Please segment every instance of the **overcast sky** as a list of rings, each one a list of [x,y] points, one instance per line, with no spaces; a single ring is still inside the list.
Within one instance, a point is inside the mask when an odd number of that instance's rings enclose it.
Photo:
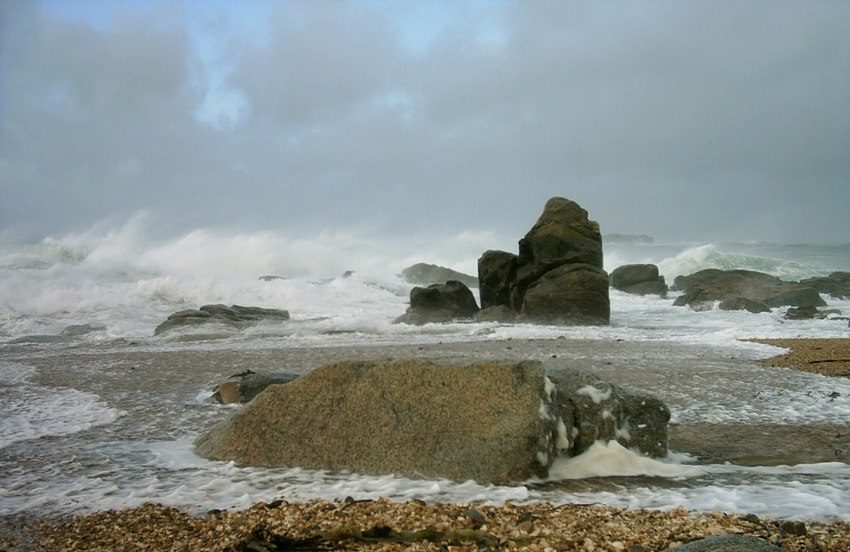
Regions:
[[[118,0],[0,0],[0,233],[33,237],[79,230],[103,219],[125,219],[145,210],[172,228],[223,227],[307,235],[325,230],[351,230],[374,235],[489,231],[518,238],[531,227],[549,196],[565,196],[583,205],[606,232],[649,234],[660,240],[761,240],[781,242],[848,243],[850,235],[850,1],[722,1],[653,2],[313,0],[309,1],[173,2]]]

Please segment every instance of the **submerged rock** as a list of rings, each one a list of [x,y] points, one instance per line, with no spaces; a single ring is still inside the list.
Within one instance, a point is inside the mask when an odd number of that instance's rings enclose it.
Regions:
[[[557,457],[578,455],[596,441],[616,440],[651,456],[665,456],[668,409],[655,398],[630,394],[592,375],[576,371],[561,371],[547,375],[541,362],[476,362],[464,365],[438,364],[421,359],[367,362],[344,362],[321,367],[287,384],[271,386],[227,420],[212,428],[195,442],[201,456],[255,466],[286,466],[312,469],[345,470],[370,474],[396,474],[416,478],[447,478],[460,481],[472,479],[484,483],[518,483],[533,476],[544,477]]]
[[[257,307],[248,307],[236,305],[228,306],[220,304],[213,305],[205,305],[196,310],[192,309],[180,311],[172,314],[162,323],[155,328],[153,335],[157,336],[174,329],[210,324],[223,325],[235,329],[241,329],[265,321],[285,321],[290,319],[289,311],[278,309],[272,309]]]

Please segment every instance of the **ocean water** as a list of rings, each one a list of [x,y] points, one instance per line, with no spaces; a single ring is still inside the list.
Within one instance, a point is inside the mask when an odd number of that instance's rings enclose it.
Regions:
[[[761,337],[850,337],[847,320],[784,321],[782,308],[763,314],[714,310],[699,312],[672,305],[675,293],[667,298],[631,296],[611,290],[612,319],[610,327],[564,327],[462,323],[416,327],[392,324],[404,312],[411,287],[397,276],[405,266],[426,261],[475,275],[477,258],[485,249],[517,249],[489,234],[465,234],[435,243],[378,241],[337,234],[297,240],[274,232],[237,234],[202,229],[171,238],[156,237],[144,220],[134,219],[123,226],[22,244],[0,241],[0,514],[58,515],[159,502],[198,511],[246,507],[256,501],[387,497],[395,500],[586,503],[670,509],[680,506],[703,511],[748,512],[776,517],[850,520],[850,438],[850,380],[759,367],[754,361],[781,353],[780,349],[740,340]],[[790,464],[740,465],[673,451],[662,461],[649,461],[613,444],[600,443],[585,455],[557,465],[550,480],[509,487],[293,469],[257,469],[204,460],[193,453],[193,438],[238,408],[212,403],[211,388],[225,377],[246,369],[307,371],[325,362],[382,351],[407,355],[420,349],[432,356],[470,355],[498,358],[530,358],[587,368],[622,386],[658,395],[670,406],[676,428],[713,427],[733,441],[741,425],[756,433],[809,425],[836,436],[836,458]],[[708,267],[757,269],[791,280],[850,270],[850,245],[790,245],[759,243],[605,245],[605,269],[636,262],[656,263],[667,280]],[[211,303],[238,304],[290,310],[291,320],[237,331],[207,329],[153,336],[153,329],[172,312]],[[800,449],[791,429],[774,434],[777,449]],[[830,307],[850,316],[850,302],[825,297]]]

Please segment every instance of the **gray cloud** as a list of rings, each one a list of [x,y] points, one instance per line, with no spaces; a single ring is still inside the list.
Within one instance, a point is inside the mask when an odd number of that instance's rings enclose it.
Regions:
[[[252,40],[212,24],[226,45],[221,74],[213,80],[199,58],[184,11],[129,13],[103,29],[59,18],[19,2],[2,3],[0,179],[0,229],[26,224],[41,232],[56,232],[114,214],[148,209],[186,225],[236,224],[298,233],[353,226],[376,232],[454,232],[475,228],[516,236],[528,229],[549,196],[562,195],[579,201],[610,232],[650,233],[661,239],[759,239],[779,241],[848,242],[845,219],[850,207],[850,7],[845,3],[740,2],[632,3],[500,2],[487,6],[444,4],[431,34],[411,45],[403,5],[344,1],[273,4],[266,39]],[[197,116],[213,81],[219,95],[244,102],[217,126]]]

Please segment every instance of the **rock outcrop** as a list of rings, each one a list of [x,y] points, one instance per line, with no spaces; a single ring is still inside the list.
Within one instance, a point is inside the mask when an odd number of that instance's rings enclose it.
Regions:
[[[452,280],[442,284],[436,284],[426,287],[414,287],[410,293],[410,305],[405,313],[394,321],[396,323],[403,323],[417,325],[450,322],[456,319],[472,319],[480,310],[471,290],[461,282]]]
[[[285,321],[290,319],[289,312],[285,310],[256,307],[248,307],[233,305],[229,307],[221,304],[205,305],[196,310],[184,310],[172,314],[163,322],[155,328],[154,335],[159,335],[177,328],[195,327],[202,325],[216,325],[225,326],[232,329],[241,329],[265,321]]]
[[[812,306],[817,307],[827,305],[816,289],[799,283],[784,281],[777,277],[764,273],[745,270],[733,270],[705,269],[688,276],[680,276],[675,279],[674,288],[683,292],[673,303],[678,306],[690,306],[698,310],[704,309],[707,304],[739,298],[760,302],[770,308],[785,306],[805,307]]]
[[[632,395],[587,373],[571,371],[548,374],[540,362],[478,362],[462,365],[437,364],[422,360],[344,362],[321,367],[288,384],[271,386],[235,414],[197,439],[197,451],[206,458],[256,466],[281,466],[350,471],[368,474],[396,474],[414,478],[445,478],[462,481],[471,479],[483,483],[519,483],[533,476],[545,477],[555,458],[579,454],[597,440],[615,440],[652,456],[666,455],[666,426],[670,413],[662,403],[651,397]]]
[[[608,275],[603,271],[602,242],[598,224],[588,219],[587,211],[571,200],[555,197],[547,202],[543,212],[529,232],[519,242],[519,255],[497,251],[486,251],[478,261],[479,278],[482,307],[505,305],[511,308],[525,321],[552,324],[608,324],[610,317],[610,305],[608,293]]]
[[[656,264],[630,264],[628,265],[623,265],[613,270],[610,276],[610,281],[611,287],[629,293],[643,295],[658,295],[662,297],[666,297],[668,291],[668,287],[663,276],[659,274],[659,270]]]
[[[470,288],[478,288],[479,282],[477,277],[462,273],[448,268],[426,263],[418,263],[402,270],[400,275],[407,283],[422,286],[427,286],[435,284],[443,284],[449,281],[459,281]]]

